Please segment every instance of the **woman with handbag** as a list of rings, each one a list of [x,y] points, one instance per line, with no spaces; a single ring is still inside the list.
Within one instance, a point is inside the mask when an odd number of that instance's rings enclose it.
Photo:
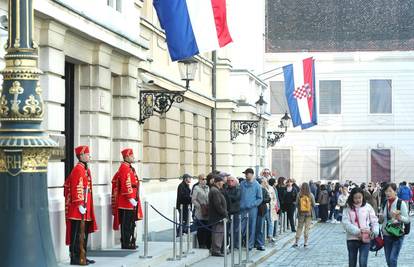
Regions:
[[[208,203],[209,187],[207,183],[206,177],[203,175],[199,175],[198,180],[199,178],[199,183],[194,187],[192,197],[192,203],[195,209],[195,220],[197,224],[197,237],[199,245],[199,248],[206,248],[210,249],[211,245],[211,235],[210,231],[203,226],[207,225],[209,217],[208,216]]]
[[[408,232],[410,219],[409,221],[408,209],[405,202],[397,197],[397,187],[395,183],[388,183],[384,188],[385,193],[387,200],[384,205],[380,217],[383,222],[382,226],[384,239],[384,249],[386,260],[388,267],[396,267],[399,254],[404,240],[404,235]]]
[[[347,234],[347,243],[349,267],[356,267],[357,265],[358,253],[359,255],[359,267],[367,267],[370,243],[371,239],[379,234],[379,229],[378,218],[376,217],[374,209],[367,203],[364,197],[364,193],[362,189],[358,187],[352,189],[347,202],[347,206],[343,211],[342,222]]]

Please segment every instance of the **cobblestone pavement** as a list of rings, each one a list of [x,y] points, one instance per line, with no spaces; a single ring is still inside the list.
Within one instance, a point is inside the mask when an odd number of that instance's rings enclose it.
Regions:
[[[280,267],[295,266],[314,267],[312,266],[325,267],[331,266],[346,267],[348,255],[346,245],[346,237],[341,224],[318,224],[311,229],[309,246],[306,248],[303,247],[303,239],[299,242],[300,245],[297,249],[287,245],[258,266],[263,267]],[[399,267],[414,267],[414,234],[412,231],[410,235],[405,237],[403,247],[400,253],[398,264]],[[387,267],[386,263],[383,248],[376,257],[374,252],[370,252],[368,260],[368,266],[373,267]]]

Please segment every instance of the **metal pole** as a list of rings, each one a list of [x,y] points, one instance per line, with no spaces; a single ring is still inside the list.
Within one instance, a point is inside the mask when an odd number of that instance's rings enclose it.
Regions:
[[[176,224],[177,220],[176,209],[177,208],[173,207],[173,222],[172,234],[173,244],[173,256],[174,257],[166,259],[169,261],[173,261],[177,260],[176,255],[176,241],[177,243],[176,236]]]
[[[238,242],[238,264],[235,266],[242,266],[242,217],[241,213],[238,215],[239,219],[239,226],[238,237],[239,235]]]
[[[227,218],[225,218],[223,219],[224,229],[223,233],[224,235],[224,250],[223,248],[224,254],[224,267],[227,267],[227,222],[228,222]]]
[[[286,232],[286,227],[287,219],[286,212],[283,212],[283,232]]]
[[[249,248],[249,231],[250,233],[249,228],[249,214],[247,211],[246,218],[247,221],[246,226],[246,257],[245,262],[246,264],[252,262],[250,261]]]
[[[144,255],[139,257],[144,259],[151,258],[153,257],[151,256],[149,256],[148,253],[148,219],[149,221],[148,214],[148,210],[149,210],[148,206],[149,206],[147,201],[145,201],[144,204]]]
[[[191,209],[192,208],[188,207],[188,211],[187,228],[187,245],[186,254],[193,254],[196,252],[192,251],[192,250],[191,239],[191,231],[190,227],[191,213]]]
[[[5,67],[2,65],[0,73],[3,77],[2,89],[0,89],[0,122],[1,126],[0,135],[0,194],[1,198],[0,213],[0,253],[1,265],[14,266],[58,266],[53,245],[49,216],[48,187],[48,162],[50,154],[56,149],[60,150],[57,143],[51,139],[48,133],[43,128],[42,122],[46,107],[42,95],[42,85],[39,80],[42,73],[38,67],[38,51],[34,36],[34,8],[32,0],[11,0],[2,2],[2,10],[8,4],[8,35],[7,42],[4,47],[6,51],[4,58]],[[30,256],[23,256],[19,252],[30,251]]]
[[[230,231],[230,237],[231,253],[231,267],[234,267],[234,215],[231,215],[230,220],[231,218]]]
[[[183,204],[180,204],[180,220],[179,225],[180,223],[179,230],[180,228],[179,234],[180,232],[179,249],[179,260],[180,260],[186,255],[183,255]]]
[[[267,239],[267,230],[268,226],[266,218],[264,218],[265,220],[264,219],[263,229],[262,229],[264,232],[264,245],[266,245],[267,241],[266,243]]]

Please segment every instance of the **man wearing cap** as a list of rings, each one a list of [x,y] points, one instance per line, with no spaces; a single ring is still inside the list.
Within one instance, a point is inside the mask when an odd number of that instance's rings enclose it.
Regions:
[[[240,185],[241,195],[240,207],[242,216],[242,218],[245,218],[248,213],[249,219],[249,244],[245,244],[247,245],[250,251],[254,246],[255,242],[256,222],[258,211],[258,207],[262,202],[263,199],[261,187],[254,177],[254,172],[252,168],[247,168],[243,173],[245,174],[246,180],[243,180]],[[242,228],[243,236],[246,237],[246,232],[247,220],[243,219]]]
[[[88,167],[88,163],[90,159],[88,146],[80,146],[75,148],[75,153],[79,161],[73,169],[65,181],[64,187],[65,205],[66,231],[66,245],[70,245],[70,265],[87,265],[95,262],[86,258],[81,259],[81,249],[80,245],[81,239],[83,237],[83,247],[86,256],[86,251],[88,236],[88,234],[97,231],[97,227],[94,212],[92,188],[92,180],[90,171]],[[81,223],[84,219],[85,223],[84,237],[81,236]]]
[[[132,165],[135,159],[134,160],[133,149],[127,148],[121,151],[124,160],[112,180],[112,213],[114,217],[113,226],[113,230],[119,230],[119,225],[121,225],[121,249],[136,249],[136,238],[134,234],[136,225],[135,222],[142,219],[142,210],[139,195],[139,180],[135,170]]]
[[[182,177],[182,181],[179,185],[177,189],[177,191],[176,208],[179,210],[180,216],[181,214],[180,206],[183,205],[182,216],[183,219],[182,224],[187,225],[188,219],[188,209],[189,209],[192,202],[190,185],[192,180],[192,176],[188,174],[184,174]],[[178,236],[180,230],[178,226],[177,230],[177,234]],[[183,232],[186,232],[186,227],[183,227]]]
[[[211,256],[224,256],[221,252],[223,243],[224,233],[224,224],[221,220],[228,217],[226,200],[224,196],[222,191],[224,183],[223,177],[219,175],[214,175],[214,182],[210,189],[208,197],[209,208],[208,211],[209,221],[209,225],[214,224],[212,227],[212,233]],[[225,254],[227,253],[226,248],[223,248]]]

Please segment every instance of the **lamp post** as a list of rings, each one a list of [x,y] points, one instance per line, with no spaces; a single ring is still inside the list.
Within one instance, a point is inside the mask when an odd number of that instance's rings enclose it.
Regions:
[[[277,127],[283,130],[281,131],[268,131],[267,134],[267,146],[269,147],[273,147],[276,143],[280,141],[281,138],[283,138],[288,129],[291,118],[286,111],[283,117],[282,117],[280,121],[280,125]]]
[[[255,102],[257,115],[259,116],[259,120],[231,120],[230,125],[230,137],[231,141],[234,141],[238,136],[240,134],[244,135],[249,133],[253,133],[253,130],[259,126],[259,123],[265,113],[267,109],[267,102],[264,100],[263,95],[260,95],[259,99]]]
[[[171,91],[149,90],[140,90],[140,98],[139,102],[140,106],[140,116],[139,123],[142,124],[150,117],[156,112],[160,114],[164,114],[169,111],[171,107],[174,102],[178,103],[182,103],[184,100],[184,93],[189,90],[190,81],[194,80],[197,67],[198,63],[195,59],[192,58],[184,60],[178,62],[179,69],[181,80],[186,80],[185,91]]]
[[[0,258],[3,266],[57,266],[51,235],[49,217],[47,183],[47,171],[48,161],[51,149],[57,145],[41,127],[44,111],[44,104],[39,79],[41,72],[38,68],[37,46],[33,40],[34,22],[32,0],[10,0],[8,8],[8,38],[5,58],[6,66],[1,72],[4,80],[0,93],[0,216]]]

